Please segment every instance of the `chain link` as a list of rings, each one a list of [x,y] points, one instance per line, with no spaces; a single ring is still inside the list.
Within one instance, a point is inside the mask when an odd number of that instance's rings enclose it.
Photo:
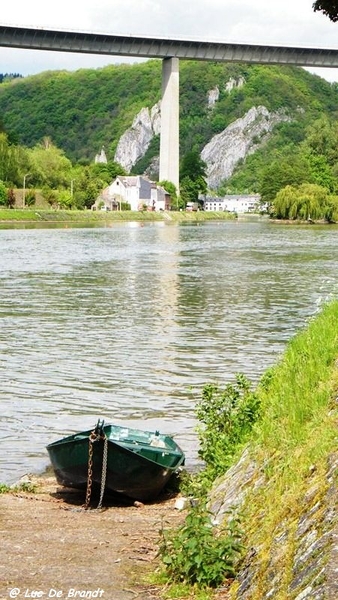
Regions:
[[[108,439],[106,435],[104,435],[104,439],[103,456],[102,463],[101,484],[100,497],[99,502],[97,507],[98,511],[102,506],[103,497],[105,489],[106,478],[107,470],[108,448]]]
[[[108,450],[108,439],[105,434],[101,435],[97,433],[94,429],[89,436],[88,464],[87,480],[87,484],[85,504],[83,506],[84,510],[88,510],[90,506],[93,478],[93,445],[96,441],[103,440],[104,442],[102,463],[101,482],[100,496],[98,505],[96,509],[101,509],[105,487],[106,479],[107,468]]]

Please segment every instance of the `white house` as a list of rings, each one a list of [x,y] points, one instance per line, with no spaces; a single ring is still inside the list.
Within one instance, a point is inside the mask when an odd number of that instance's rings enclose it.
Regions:
[[[223,197],[206,197],[204,201],[204,211],[225,211],[234,212],[240,214],[254,212],[260,209],[259,208],[260,194],[254,195],[226,195]]]
[[[103,190],[97,199],[94,206],[97,207],[104,202],[103,208],[107,210],[115,210],[120,207],[122,203],[127,203],[133,211],[148,209],[149,210],[168,210],[170,207],[170,196],[163,188],[147,178],[142,176],[118,176],[110,185]]]

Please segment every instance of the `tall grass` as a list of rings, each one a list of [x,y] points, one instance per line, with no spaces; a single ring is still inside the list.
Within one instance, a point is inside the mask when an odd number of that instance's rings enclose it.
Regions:
[[[292,578],[293,558],[297,548],[296,530],[298,521],[310,508],[307,498],[310,490],[313,497],[312,504],[322,502],[328,489],[327,473],[329,456],[337,450],[338,396],[338,301],[334,300],[323,307],[323,311],[308,322],[308,326],[291,341],[279,363],[265,373],[257,391],[261,400],[261,419],[255,424],[250,447],[253,458],[259,467],[258,471],[264,482],[249,492],[243,514],[246,532],[246,546],[258,548],[256,580],[260,582],[257,589],[252,595],[252,600],[260,600],[269,588],[270,567],[276,536],[284,533],[284,541],[275,560],[275,567],[282,575],[282,583],[275,600],[289,600],[288,587]],[[319,521],[317,527],[322,527]]]
[[[258,392],[261,400],[262,416],[257,428],[258,442],[268,451],[275,449],[281,452],[293,447],[306,440],[309,434],[309,428],[317,429],[319,422],[325,415],[336,384],[334,374],[338,352],[338,301],[333,301],[324,307],[321,313],[311,319],[307,328],[296,336],[289,344],[279,364],[266,372],[261,381]]]

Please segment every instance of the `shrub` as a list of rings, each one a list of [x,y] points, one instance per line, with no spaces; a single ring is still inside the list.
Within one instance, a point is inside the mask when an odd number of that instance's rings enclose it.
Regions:
[[[172,581],[184,583],[201,587],[216,587],[220,585],[226,576],[235,577],[235,565],[240,555],[242,548],[240,541],[240,533],[237,521],[231,520],[226,528],[216,530],[212,525],[209,514],[204,505],[199,503],[189,511],[184,524],[175,531],[167,531],[162,528],[159,553],[165,566],[166,571]]]
[[[201,399],[196,408],[197,419],[204,425],[198,427],[200,446],[199,454],[206,464],[204,476],[211,480],[225,472],[230,465],[236,451],[246,440],[260,412],[260,401],[258,395],[252,391],[250,382],[243,374],[237,374],[235,384],[228,384],[222,391],[217,384],[208,384],[204,386]]]

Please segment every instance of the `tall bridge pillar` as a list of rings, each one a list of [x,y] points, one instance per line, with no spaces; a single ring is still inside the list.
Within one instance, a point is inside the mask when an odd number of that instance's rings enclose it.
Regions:
[[[162,91],[161,114],[160,151],[160,160],[159,177],[160,181],[165,180],[172,182],[176,187],[179,194],[179,58],[165,58],[162,62]]]

